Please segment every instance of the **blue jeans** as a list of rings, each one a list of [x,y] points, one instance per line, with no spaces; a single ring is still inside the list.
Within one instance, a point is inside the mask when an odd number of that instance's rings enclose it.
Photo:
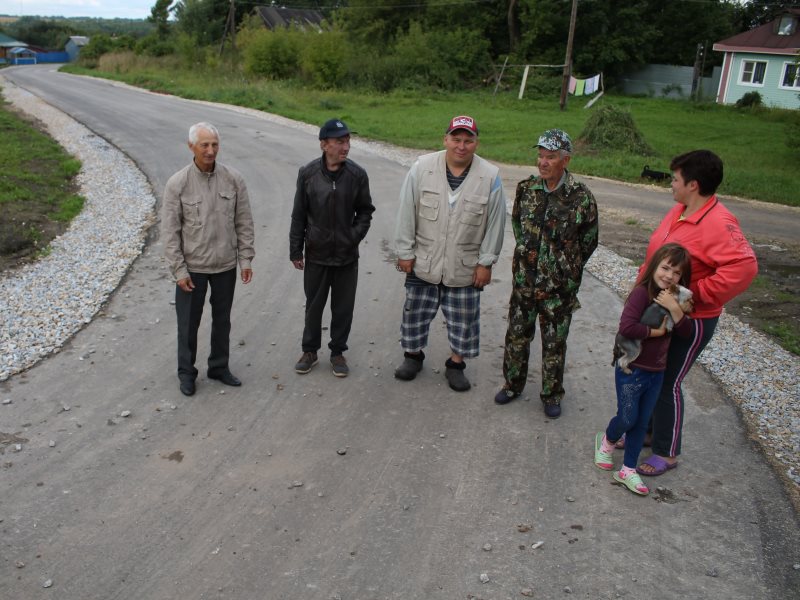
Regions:
[[[624,458],[623,462],[626,467],[635,468],[642,448],[650,417],[660,392],[664,376],[664,371],[655,372],[647,371],[633,366],[631,375],[624,373],[620,367],[616,367],[615,372],[618,411],[616,416],[611,419],[606,430],[606,438],[610,441],[618,441],[624,433],[626,437]]]

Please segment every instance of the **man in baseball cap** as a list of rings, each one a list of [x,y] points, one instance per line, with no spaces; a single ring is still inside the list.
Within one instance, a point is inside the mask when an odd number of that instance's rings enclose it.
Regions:
[[[479,356],[480,297],[482,289],[492,281],[492,267],[498,260],[504,235],[505,213],[505,196],[498,168],[475,154],[479,144],[477,124],[471,116],[461,115],[452,118],[446,128],[443,142],[444,150],[421,156],[412,166],[401,189],[396,225],[394,246],[398,259],[396,269],[405,275],[406,298],[401,323],[401,345],[404,351],[403,363],[395,370],[395,378],[412,381],[422,369],[431,324],[440,308],[445,318],[451,354],[445,363],[445,377],[451,389],[458,392],[469,391],[471,384],[465,374],[466,360]]]
[[[290,230],[290,260],[296,269],[303,271],[303,281],[306,298],[304,326],[301,342],[302,354],[295,365],[295,372],[306,375],[318,362],[318,352],[322,343],[322,318],[329,294],[331,314],[329,351],[332,374],[337,377],[345,377],[350,373],[344,354],[346,350],[353,319],[358,276],[359,244],[367,234],[375,208],[371,198],[368,175],[362,167],[348,158],[351,132],[345,123],[338,119],[330,119],[321,126],[319,137],[322,155],[299,169]]]
[[[515,234],[516,242],[512,264],[512,286],[503,365],[504,385],[495,396],[495,403],[503,405],[520,396],[527,381],[529,354],[538,315],[542,345],[542,385],[540,396],[546,415],[551,418],[559,418],[564,394],[563,380],[568,334],[572,315],[580,306],[577,297],[584,267],[598,243],[598,219],[595,199],[586,185],[576,180],[567,169],[573,149],[569,135],[561,129],[550,129],[541,134],[537,143],[539,175],[534,175],[518,184],[512,215],[512,228]]]

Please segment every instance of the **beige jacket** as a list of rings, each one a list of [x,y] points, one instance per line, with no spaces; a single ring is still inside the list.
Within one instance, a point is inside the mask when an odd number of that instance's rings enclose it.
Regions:
[[[454,287],[466,287],[472,285],[474,270],[478,264],[489,267],[497,261],[502,247],[505,219],[505,196],[497,167],[475,155],[469,173],[457,190],[451,191],[446,178],[445,150],[420,157],[410,170],[401,190],[395,234],[395,251],[400,259],[415,259],[413,270],[415,275],[426,282]],[[451,205],[448,200],[455,195],[455,202]]]
[[[251,262],[254,257],[254,228],[246,185],[238,171],[216,162],[214,172],[204,173],[193,162],[172,176],[166,184],[161,215],[161,236],[164,246],[164,253],[173,277],[177,280],[189,277],[189,272],[210,274],[223,272],[235,268],[238,262],[241,269],[251,268]]]

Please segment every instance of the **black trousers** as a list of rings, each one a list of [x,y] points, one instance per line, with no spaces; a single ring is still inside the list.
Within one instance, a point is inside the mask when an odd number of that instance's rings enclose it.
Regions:
[[[340,355],[348,349],[347,342],[352,324],[358,276],[358,260],[343,266],[328,266],[306,262],[304,269],[304,287],[306,298],[305,325],[302,340],[302,352],[316,352],[321,346],[321,337],[322,315],[327,301],[329,290],[331,298],[331,322],[330,329],[331,339],[328,345],[332,356]]]
[[[206,293],[209,285],[211,289],[210,301],[212,316],[210,351],[208,359],[208,373],[214,375],[228,370],[229,352],[229,340],[231,325],[230,317],[236,281],[236,268],[224,272],[212,274],[189,273],[195,287],[192,292],[185,292],[176,285],[175,299],[178,330],[178,375],[180,379],[196,379],[198,371],[194,366],[197,352],[197,335],[204,307]]]

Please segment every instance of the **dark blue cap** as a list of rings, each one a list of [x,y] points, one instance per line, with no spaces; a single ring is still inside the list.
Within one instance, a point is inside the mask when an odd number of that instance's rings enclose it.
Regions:
[[[331,119],[324,123],[320,130],[319,135],[320,140],[331,138],[337,138],[342,137],[351,133],[346,124],[342,121],[338,119]]]

